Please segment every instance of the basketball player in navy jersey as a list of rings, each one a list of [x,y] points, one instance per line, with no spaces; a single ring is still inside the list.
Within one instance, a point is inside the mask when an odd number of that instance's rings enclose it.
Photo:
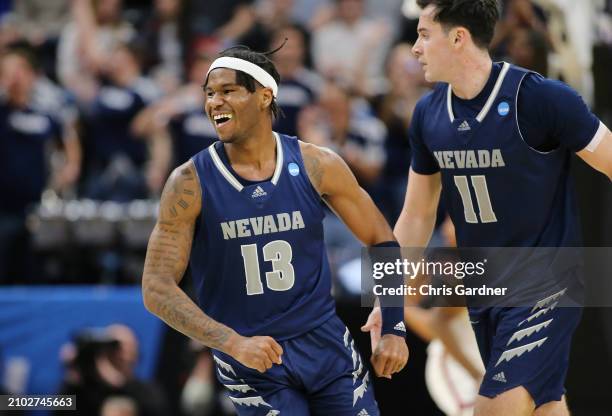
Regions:
[[[410,128],[412,161],[404,207],[394,230],[400,245],[410,247],[425,247],[432,233],[439,199],[441,194],[455,226],[458,247],[580,247],[581,239],[569,169],[571,153],[575,153],[593,168],[612,178],[612,133],[588,109],[580,97],[568,86],[506,63],[493,63],[487,50],[498,16],[498,3],[494,0],[418,0],[422,11],[418,26],[418,39],[412,49],[423,67],[426,79],[438,85],[417,104]],[[519,281],[522,289],[540,291],[541,299],[530,307],[470,307],[469,312],[486,370],[475,408],[475,415],[568,415],[564,395],[564,383],[568,365],[571,337],[579,321],[581,309],[556,307],[568,300],[568,290],[553,291],[548,280]],[[510,268],[495,281],[489,282],[491,287],[507,287],[509,282],[521,278],[521,273]],[[570,287],[579,280],[574,268],[569,269],[553,279]],[[375,325],[376,316],[372,315],[368,327]]]
[[[266,55],[239,46],[225,51],[210,67],[203,87],[205,92],[205,111],[216,129],[219,140],[171,173],[162,195],[159,218],[149,242],[143,278],[143,296],[146,307],[176,329],[212,348],[219,380],[225,385],[240,415],[379,415],[371,386],[371,377],[347,329],[337,316],[330,292],[331,278],[323,240],[323,200],[332,207],[361,241],[368,246],[397,247],[390,228],[367,194],[361,189],[346,164],[335,153],[272,131],[272,122],[277,113],[278,72]],[[403,368],[408,358],[402,308],[383,309],[383,335],[373,354],[372,362],[376,374],[387,377]],[[199,304],[194,304],[178,286],[189,261]]]

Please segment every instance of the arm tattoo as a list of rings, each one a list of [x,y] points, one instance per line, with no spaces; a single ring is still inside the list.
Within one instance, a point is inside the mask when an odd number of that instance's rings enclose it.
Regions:
[[[149,301],[152,305],[150,309],[170,326],[188,336],[199,341],[208,346],[215,349],[223,350],[226,343],[233,332],[231,329],[217,322],[205,315],[199,307],[176,285],[160,284],[151,284],[144,287],[142,295],[151,300]]]
[[[323,166],[317,156],[307,154],[303,154],[303,158],[305,167],[307,171],[309,178],[316,190],[320,193],[321,186],[324,172]]]
[[[178,175],[173,174],[173,178],[170,179],[166,185],[162,193],[162,200],[167,202],[164,206],[165,212],[162,214],[167,214],[170,218],[175,219],[179,217],[181,211],[186,211],[195,203],[196,193],[194,187],[198,185],[195,179],[195,175],[192,169],[186,167],[181,169],[180,174]]]
[[[186,269],[190,255],[196,219],[200,211],[201,197],[198,183],[193,168],[180,167],[172,174],[165,187],[161,198],[159,219],[149,241],[143,276],[143,298],[148,309],[178,331],[211,347],[223,350],[228,339],[234,331],[209,317],[192,301],[178,285]]]

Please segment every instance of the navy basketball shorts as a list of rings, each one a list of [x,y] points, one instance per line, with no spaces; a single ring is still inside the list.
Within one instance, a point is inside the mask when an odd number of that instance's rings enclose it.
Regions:
[[[276,415],[299,416],[318,415],[351,416],[380,415],[374,396],[371,373],[355,347],[354,342],[347,328],[338,317],[334,316],[320,326],[298,337],[279,342],[283,349],[282,365],[275,365],[264,373],[244,366],[229,356],[218,351],[213,352],[217,377],[226,388],[240,416],[272,416]]]
[[[537,407],[548,402],[560,400],[565,392],[564,383],[568,367],[572,336],[580,320],[583,308],[557,306],[566,290],[549,296],[535,303],[533,307],[495,307],[470,309],[470,318],[486,371],[478,394],[491,398],[518,386],[522,386],[529,392]]]

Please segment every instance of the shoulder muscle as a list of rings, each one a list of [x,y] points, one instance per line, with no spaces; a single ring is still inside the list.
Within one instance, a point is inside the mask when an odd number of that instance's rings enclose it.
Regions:
[[[161,196],[159,218],[160,222],[165,221],[187,221],[191,219],[195,219],[199,214],[201,209],[201,189],[198,177],[193,162],[188,161],[174,170],[167,181]]]
[[[353,184],[357,185],[356,179],[342,158],[330,149],[312,144],[299,141],[305,167],[311,182],[319,194],[323,196],[329,195],[334,193],[338,187],[342,187]]]

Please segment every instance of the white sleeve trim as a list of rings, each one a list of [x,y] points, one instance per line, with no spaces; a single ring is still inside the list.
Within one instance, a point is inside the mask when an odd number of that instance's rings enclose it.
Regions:
[[[603,139],[608,129],[607,128],[604,124],[600,121],[599,127],[593,138],[590,142],[584,149],[590,152],[594,152]]]

